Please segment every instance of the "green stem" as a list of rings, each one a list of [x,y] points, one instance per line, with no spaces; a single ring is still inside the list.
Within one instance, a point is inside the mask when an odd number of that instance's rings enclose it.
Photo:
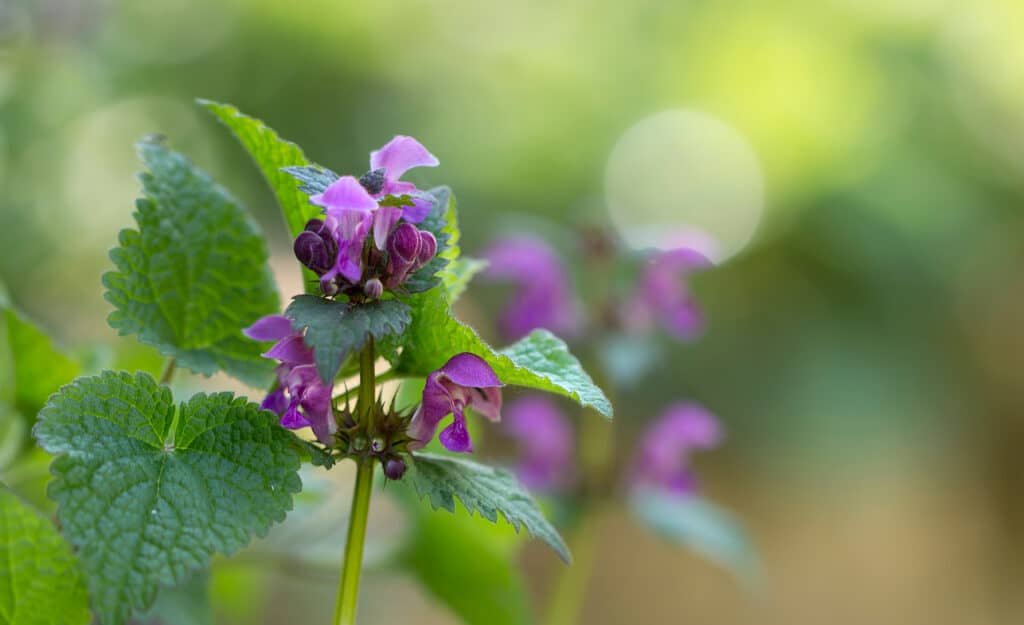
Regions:
[[[334,619],[335,625],[355,625],[363,550],[374,475],[374,462],[371,456],[358,459],[355,488],[353,494],[345,552],[339,582]],[[374,344],[371,336],[360,355],[360,375],[359,398],[357,409],[360,424],[364,426],[366,432],[371,432],[375,402]]]
[[[176,368],[176,358],[170,358],[166,364],[160,379],[160,384],[165,385],[169,384],[171,381]]]
[[[593,567],[596,553],[597,517],[600,509],[592,508],[581,510],[580,523],[569,536],[569,544],[574,560],[572,565],[563,567],[555,583],[543,622],[546,625],[575,625],[579,622],[581,610],[586,598],[586,591]]]
[[[353,495],[346,546],[337,595],[334,620],[335,625],[354,625],[356,621],[356,612],[363,551],[374,472],[373,458],[365,458],[358,462],[355,489]]]

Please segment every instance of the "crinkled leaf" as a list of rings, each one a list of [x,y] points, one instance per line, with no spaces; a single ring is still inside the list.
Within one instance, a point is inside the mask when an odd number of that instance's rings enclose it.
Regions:
[[[661,536],[681,546],[689,548],[730,570],[748,584],[756,584],[759,574],[758,559],[754,548],[742,526],[731,514],[712,503],[699,497],[684,497],[650,488],[639,488],[630,497],[631,508],[635,516]]]
[[[520,341],[500,351],[496,351],[480,338],[476,331],[453,316],[443,289],[436,289],[411,298],[412,320],[404,336],[404,348],[393,364],[401,372],[412,375],[426,375],[442,366],[452,355],[462,352],[472,352],[484,358],[492,367],[502,382],[556,393],[574,399],[582,405],[591,407],[610,419],[612,415],[612,406],[600,388],[595,384],[563,341],[546,330],[538,329]]]
[[[54,345],[53,340],[37,327],[26,320],[11,308],[0,305],[0,402],[6,402],[23,415],[32,420],[51,394],[73,379],[78,372],[78,364]]]
[[[314,351],[318,374],[327,382],[333,381],[345,357],[349,354],[362,348],[369,335],[379,340],[390,335],[403,333],[409,322],[409,306],[398,300],[378,300],[363,304],[334,301],[310,295],[300,295],[295,297],[283,314],[292,321],[293,328],[297,331],[306,330],[305,341]]]
[[[301,192],[310,210],[314,211],[309,218],[320,212],[322,208],[309,204],[307,197],[325,192],[328,187],[339,178],[338,174],[320,165],[312,164],[311,165],[283,167],[280,171],[291,177],[290,184]],[[304,220],[299,228],[300,232],[306,224]],[[293,233],[296,237],[298,233]]]
[[[245,115],[232,105],[199,99],[198,103],[213,113],[234,135],[253,159],[276,197],[292,237],[302,231],[306,222],[320,212],[320,208],[309,204],[308,195],[299,189],[293,177],[285,169],[310,165],[299,146],[280,137],[261,120]],[[338,176],[332,174],[332,182]],[[320,171],[327,171],[317,167],[313,168]]]
[[[278,296],[267,261],[269,255],[262,235],[243,208],[223,189],[182,155],[172,151],[157,140],[151,139],[138,143],[139,156],[149,171],[141,175],[144,197],[136,202],[138,230],[126,229],[120,233],[120,245],[109,253],[117,268],[103,276],[107,300],[116,307],[107,320],[121,334],[137,334],[140,341],[156,347],[162,354],[176,358],[179,365],[209,376],[220,369],[254,386],[265,386],[271,378],[272,365],[260,356],[262,346],[245,338],[240,331],[260,317],[278,311]]]
[[[85,587],[70,547],[59,534],[53,524],[23,502],[0,483],[0,623],[7,625],[86,625],[91,619]]]
[[[475,463],[461,458],[424,453],[414,454],[412,465],[404,480],[410,483],[421,498],[428,498],[433,509],[443,508],[454,513],[456,497],[470,513],[477,512],[484,518],[492,522],[497,522],[499,511],[518,532],[522,525],[535,537],[545,541],[567,564],[571,559],[566,545],[557,531],[544,517],[536,503],[509,471]]]
[[[442,280],[448,295],[449,302],[454,303],[463,293],[474,276],[484,270],[490,264],[486,260],[463,257],[451,262],[442,275]]]
[[[93,608],[105,625],[122,625],[132,611],[151,607],[158,587],[181,584],[197,569],[204,568],[215,551],[228,554],[245,545],[253,534],[264,536],[271,524],[283,520],[301,486],[298,476],[299,458],[291,443],[293,435],[275,424],[275,416],[230,393],[199,394],[175,408],[170,390],[142,372],[135,375],[107,371],[98,376],[80,378],[53,396],[41,412],[34,433],[41,446],[56,457],[51,467],[54,478],[48,493],[58,504],[58,515],[66,536],[77,548],[88,582]]]
[[[509,525],[488,523],[484,519],[470,515],[460,504],[452,516],[435,514],[418,501],[411,489],[389,489],[409,513],[412,522],[397,563],[413,574],[423,587],[468,625],[526,625],[531,622],[526,584],[517,561],[518,548],[523,541]]]

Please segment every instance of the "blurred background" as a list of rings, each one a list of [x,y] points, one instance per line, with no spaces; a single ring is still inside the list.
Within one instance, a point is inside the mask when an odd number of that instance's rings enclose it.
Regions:
[[[509,218],[555,233],[585,225],[615,228],[631,244],[644,246],[664,222],[707,230],[720,241],[719,266],[696,277],[692,286],[709,319],[704,338],[674,350],[668,362],[617,400],[618,426],[625,437],[677,398],[697,400],[721,417],[729,433],[724,447],[697,460],[706,492],[743,519],[760,551],[765,577],[763,593],[748,594],[729,574],[642,531],[613,509],[599,519],[603,545],[582,618],[592,625],[648,622],[806,625],[1021,623],[1024,617],[1024,7],[1018,0],[875,0],[550,2],[265,0],[0,0],[0,277],[16,303],[73,350],[86,350],[104,365],[160,369],[159,360],[132,339],[114,339],[99,281],[119,228],[129,225],[137,184],[133,141],[159,131],[244,201],[268,234],[283,298],[301,290],[282,220],[259,174],[230,135],[192,101],[196,96],[233,103],[303,146],[309,158],[340,172],[365,172],[368,153],[398,133],[415,135],[443,164],[411,175],[421,185],[448,183],[458,196],[465,252],[479,252]],[[335,573],[295,564],[247,568],[241,564],[215,568],[214,604],[223,623],[325,621],[331,609]],[[360,609],[365,623],[456,623],[457,619],[394,567],[373,568],[374,545]],[[473,288],[459,311],[491,337],[499,288]],[[548,551],[531,544],[522,555],[531,593],[541,598],[557,567]],[[383,499],[372,522],[383,553],[399,514]],[[338,476],[336,520],[344,514],[348,475]],[[578,249],[561,249],[572,270],[581,272]],[[340,546],[344,528],[327,540]]]

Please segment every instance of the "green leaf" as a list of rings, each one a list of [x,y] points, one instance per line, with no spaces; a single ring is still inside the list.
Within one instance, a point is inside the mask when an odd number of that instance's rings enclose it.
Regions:
[[[298,476],[299,458],[291,443],[293,435],[276,425],[272,414],[230,393],[199,394],[175,408],[169,388],[158,385],[150,375],[107,372],[98,376],[80,378],[53,396],[41,412],[34,433],[42,448],[57,456],[51,467],[54,478],[48,493],[58,504],[58,515],[67,538],[76,546],[87,577],[94,610],[106,625],[123,625],[132,610],[145,610],[153,604],[158,586],[180,585],[195,569],[205,568],[214,552],[229,554],[247,543],[252,534],[264,535],[272,523],[283,520],[301,486]]]
[[[427,291],[441,284],[444,279],[444,270],[449,263],[458,257],[460,252],[458,244],[460,236],[457,226],[457,215],[454,197],[448,187],[437,187],[425,193],[433,199],[431,212],[416,226],[422,230],[427,230],[433,234],[437,242],[437,251],[434,257],[409,277],[403,285],[409,293],[419,293]]]
[[[305,342],[314,349],[318,373],[324,381],[333,381],[344,359],[348,354],[361,349],[370,335],[379,340],[393,334],[402,334],[409,322],[409,306],[397,300],[378,300],[362,304],[335,301],[311,295],[300,295],[295,297],[283,314],[292,321],[293,328],[297,331],[306,330]]]
[[[278,201],[292,238],[296,237],[304,228],[306,222],[320,213],[320,208],[309,204],[308,195],[300,190],[294,178],[284,169],[311,165],[299,146],[280,137],[261,120],[245,115],[232,105],[199,99],[198,103],[214,114],[235,136],[252,158],[259,168]],[[322,168],[313,166],[315,171],[328,172]],[[329,172],[333,177],[330,181],[336,180],[337,176]]]
[[[0,402],[7,402],[31,421],[50,395],[58,390],[60,386],[72,380],[78,372],[78,364],[55,346],[52,340],[36,326],[26,320],[10,307],[0,305]]]
[[[308,205],[308,196],[324,193],[328,187],[341,176],[326,168],[316,164],[305,166],[296,166],[284,167],[280,170],[294,179],[290,182],[293,187],[299,189],[305,197]],[[314,210],[321,211],[319,207],[311,206]],[[301,225],[304,229],[305,222]]]
[[[474,276],[484,270],[490,264],[486,260],[463,257],[455,260],[450,263],[442,274],[441,278],[447,292],[449,302],[454,303],[463,293]]]
[[[251,385],[264,387],[271,378],[273,364],[260,356],[262,346],[242,336],[241,331],[261,316],[278,311],[278,295],[267,263],[268,251],[262,235],[241,206],[223,189],[181,155],[150,138],[137,144],[139,155],[149,171],[141,175],[144,197],[136,202],[138,230],[124,229],[120,235],[120,245],[109,253],[118,270],[103,275],[107,299],[116,307],[107,320],[121,334],[137,334],[140,341],[157,348],[162,354],[176,358],[179,365],[209,376],[221,369]]]
[[[678,545],[689,548],[730,570],[746,583],[756,586],[759,576],[759,565],[755,550],[742,526],[731,514],[712,503],[699,497],[681,497],[649,488],[639,488],[630,496],[630,505],[634,515],[658,534]]]
[[[87,625],[91,620],[86,591],[78,568],[70,548],[50,522],[25,504],[0,483],[0,623],[7,625]]]
[[[610,402],[585,371],[563,341],[546,330],[536,330],[522,340],[503,350],[496,351],[480,338],[476,331],[453,316],[444,289],[436,289],[410,298],[412,320],[404,336],[404,348],[393,364],[398,371],[410,375],[426,375],[439,368],[453,355],[463,352],[472,352],[484,358],[492,367],[502,382],[556,393],[574,399],[582,405],[591,407],[610,419],[613,413]]]
[[[557,531],[544,517],[537,505],[512,474],[507,471],[479,464],[460,458],[424,453],[414,454],[411,469],[403,480],[412,484],[420,498],[427,497],[434,509],[442,508],[454,513],[456,497],[470,513],[477,512],[484,518],[496,523],[499,511],[518,532],[522,525],[534,536],[546,542],[568,564],[571,559],[566,545]]]
[[[509,525],[488,523],[484,519],[470,515],[460,504],[452,516],[438,515],[419,503],[410,489],[391,490],[412,516],[411,528],[398,561],[405,571],[411,572],[428,592],[445,605],[467,625],[528,625],[531,621],[526,584],[517,561],[518,549],[522,541]]]

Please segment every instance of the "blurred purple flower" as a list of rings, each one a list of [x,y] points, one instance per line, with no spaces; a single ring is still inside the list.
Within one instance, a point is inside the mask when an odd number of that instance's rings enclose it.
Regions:
[[[471,353],[461,353],[452,357],[439,369],[428,375],[423,393],[421,404],[413,416],[407,434],[415,441],[409,444],[410,449],[422,448],[432,439],[440,421],[450,414],[454,415],[452,423],[442,431],[439,438],[442,445],[450,451],[459,452],[471,452],[473,448],[466,426],[464,408],[471,407],[495,423],[500,420],[502,384],[493,370],[482,358]]]
[[[541,395],[528,395],[514,402],[504,409],[504,422],[506,431],[520,444],[519,463],[515,466],[518,477],[528,488],[541,491],[555,491],[571,482],[574,465],[574,434],[571,423],[551,400]]]
[[[331,407],[332,385],[322,381],[316,370],[313,350],[304,343],[302,332],[293,332],[290,320],[280,315],[270,315],[260,319],[242,332],[253,340],[264,342],[277,341],[263,356],[281,362],[276,371],[280,387],[267,395],[260,407],[279,415],[281,426],[291,429],[312,428],[318,440],[325,444],[331,444],[338,427]]]
[[[560,335],[574,335],[580,319],[569,279],[556,252],[542,239],[525,235],[516,235],[497,240],[482,255],[490,262],[483,275],[489,279],[511,281],[517,285],[518,290],[500,318],[500,327],[507,340],[517,340],[536,328],[543,328]]]
[[[704,317],[687,286],[687,278],[691,272],[708,267],[712,264],[704,255],[693,249],[684,247],[658,253],[648,262],[639,279],[637,289],[626,307],[626,325],[634,330],[649,331],[657,322],[675,337],[681,340],[695,339],[702,331],[704,326]]]
[[[695,494],[698,484],[690,468],[689,456],[693,450],[707,450],[717,447],[724,435],[717,418],[696,403],[681,402],[670,406],[647,430],[640,442],[635,464],[633,479],[635,484],[659,487],[679,495]]]

